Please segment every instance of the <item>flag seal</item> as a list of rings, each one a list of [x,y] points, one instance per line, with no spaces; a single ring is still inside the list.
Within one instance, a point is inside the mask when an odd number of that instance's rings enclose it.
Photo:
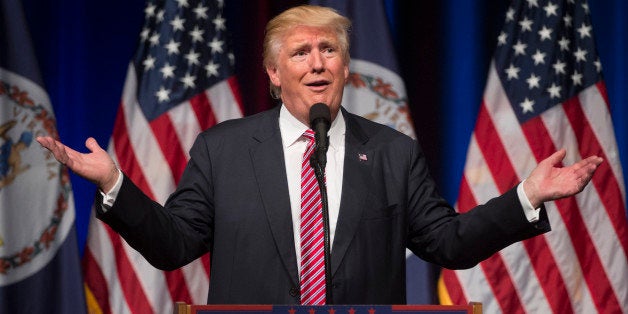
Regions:
[[[57,163],[50,153],[32,144],[34,136],[47,135],[58,138],[54,116],[50,108],[48,97],[44,90],[36,84],[21,76],[0,68],[0,102],[2,109],[0,116],[0,206],[5,223],[0,224],[0,287],[20,280],[36,272],[49,262],[63,242],[72,224],[74,212],[66,210],[73,204],[68,169]],[[51,184],[32,184],[28,182],[41,182],[43,178]],[[42,216],[41,209],[46,207],[46,214]],[[21,210],[7,210],[17,207]],[[57,180],[59,184],[52,184]]]

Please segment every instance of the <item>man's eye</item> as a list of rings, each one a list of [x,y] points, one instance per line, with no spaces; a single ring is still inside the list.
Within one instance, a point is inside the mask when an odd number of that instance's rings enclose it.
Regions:
[[[306,54],[306,52],[304,51],[298,51],[293,55],[296,56],[305,56]]]

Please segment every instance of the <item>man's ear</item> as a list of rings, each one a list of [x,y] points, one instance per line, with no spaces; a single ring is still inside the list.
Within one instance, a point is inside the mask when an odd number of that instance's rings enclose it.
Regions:
[[[276,86],[279,87],[281,86],[280,79],[279,71],[278,71],[277,67],[266,67],[266,71],[268,76],[269,76],[271,83]]]

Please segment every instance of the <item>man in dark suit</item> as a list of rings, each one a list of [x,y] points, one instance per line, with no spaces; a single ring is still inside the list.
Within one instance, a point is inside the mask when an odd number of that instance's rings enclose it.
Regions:
[[[301,160],[308,141],[303,134],[309,127],[309,108],[317,102],[329,105],[332,120],[329,136],[328,166],[325,175],[329,199],[330,230],[332,243],[330,272],[333,302],[347,304],[405,304],[405,248],[426,260],[450,268],[468,268],[510,244],[551,230],[542,202],[573,195],[583,189],[602,160],[594,155],[568,167],[554,168],[566,154],[561,150],[540,163],[525,181],[506,193],[464,214],[458,214],[437,193],[435,184],[428,172],[424,156],[417,142],[396,131],[349,113],[341,107],[342,92],[349,73],[348,20],[328,8],[301,6],[283,13],[268,23],[264,49],[264,63],[271,82],[271,93],[282,100],[282,106],[252,116],[222,123],[200,134],[190,152],[191,158],[176,190],[163,207],[152,201],[118,170],[110,157],[91,138],[85,143],[92,153],[81,154],[48,137],[37,140],[52,151],[56,158],[78,174],[96,183],[104,196],[97,216],[118,232],[153,265],[162,269],[176,269],[211,251],[211,278],[208,303],[241,303],[292,304],[302,302],[302,242],[299,234],[301,202]]]

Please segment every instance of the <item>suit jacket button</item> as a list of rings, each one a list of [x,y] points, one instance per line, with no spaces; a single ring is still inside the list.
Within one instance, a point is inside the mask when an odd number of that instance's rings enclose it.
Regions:
[[[299,297],[300,295],[300,293],[298,289],[294,287],[293,287],[289,290],[289,294],[293,297]]]

